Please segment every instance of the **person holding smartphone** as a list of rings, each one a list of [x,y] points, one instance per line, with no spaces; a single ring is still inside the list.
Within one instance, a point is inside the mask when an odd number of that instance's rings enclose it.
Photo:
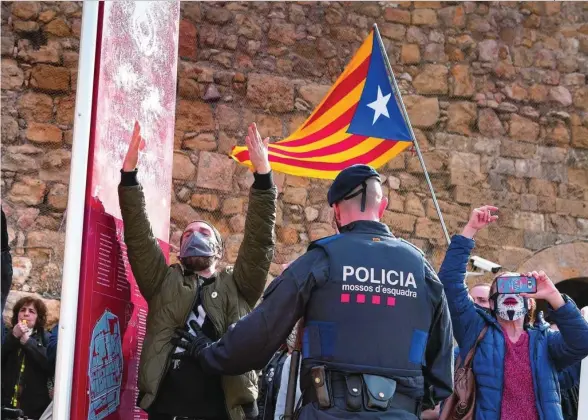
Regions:
[[[453,237],[438,275],[446,293],[455,336],[463,360],[484,328],[489,326],[478,346],[472,363],[476,384],[475,419],[480,420],[563,420],[557,372],[588,357],[588,325],[573,301],[559,292],[544,271],[534,271],[530,273],[505,273],[497,276],[490,288],[490,312],[475,306],[469,297],[465,277],[468,260],[475,243],[473,239],[477,232],[498,219],[496,207],[484,206],[474,210],[462,234]],[[559,331],[532,327],[531,320],[535,299],[544,299],[548,304],[549,317],[559,326]]]

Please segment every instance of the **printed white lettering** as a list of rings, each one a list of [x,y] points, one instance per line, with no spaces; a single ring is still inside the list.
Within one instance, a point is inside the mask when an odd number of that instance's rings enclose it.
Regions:
[[[360,283],[364,283],[368,281],[373,284],[378,284],[383,285],[387,284],[391,286],[407,287],[417,289],[416,279],[412,272],[407,272],[381,269],[381,273],[376,271],[378,269],[362,267],[343,266],[343,281],[346,282],[348,278],[354,279]]]
[[[403,285],[406,287],[412,287],[416,289],[416,283],[413,274],[409,272],[407,278],[406,283]]]
[[[368,279],[370,274],[367,269],[368,268],[362,267],[360,267],[355,270],[355,276],[358,281],[362,282],[366,282]],[[360,277],[360,271],[365,274]]]
[[[371,293],[374,292],[374,288],[372,286],[366,285],[349,284],[345,284],[343,285],[342,286],[342,291],[361,292],[367,292]]]
[[[391,276],[393,275],[396,277],[398,277],[398,273],[396,271],[392,270],[390,270],[387,274],[386,279],[388,284],[395,286],[397,283],[398,285],[398,280],[391,280]]]
[[[381,276],[379,279],[377,278],[376,277],[375,269],[374,268],[370,268],[370,282],[372,283],[379,284],[383,284],[385,280],[385,271],[383,268],[381,271]]]
[[[348,276],[349,276],[353,275],[354,271],[354,267],[348,266],[344,266],[343,269],[343,281],[346,281]]]

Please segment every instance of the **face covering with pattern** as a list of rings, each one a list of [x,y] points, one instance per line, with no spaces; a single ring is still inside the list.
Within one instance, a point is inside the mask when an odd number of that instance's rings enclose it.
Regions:
[[[528,312],[528,305],[525,298],[517,294],[499,294],[496,299],[495,303],[497,316],[507,321],[513,321],[524,317]]]
[[[180,249],[180,258],[193,257],[209,257],[218,255],[220,247],[214,235],[210,236],[206,236],[200,232],[193,232],[189,237],[184,239]]]

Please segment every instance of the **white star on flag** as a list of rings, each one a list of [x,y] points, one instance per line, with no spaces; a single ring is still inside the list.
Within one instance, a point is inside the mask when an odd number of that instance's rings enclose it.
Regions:
[[[390,101],[391,93],[383,97],[380,86],[378,86],[377,99],[373,102],[366,105],[374,110],[374,116],[372,124],[373,126],[378,119],[382,115],[387,116],[385,117],[390,118],[387,107],[387,103]]]

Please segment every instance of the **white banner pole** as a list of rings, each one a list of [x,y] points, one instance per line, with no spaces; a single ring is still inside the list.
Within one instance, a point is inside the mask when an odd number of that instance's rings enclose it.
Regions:
[[[53,408],[53,419],[69,420],[70,416],[72,379],[73,375],[79,288],[85,200],[92,109],[99,8],[99,1],[84,1],[81,32],[76,97],[70,180],[68,197],[64,260],[61,296],[61,303],[55,377]]]

